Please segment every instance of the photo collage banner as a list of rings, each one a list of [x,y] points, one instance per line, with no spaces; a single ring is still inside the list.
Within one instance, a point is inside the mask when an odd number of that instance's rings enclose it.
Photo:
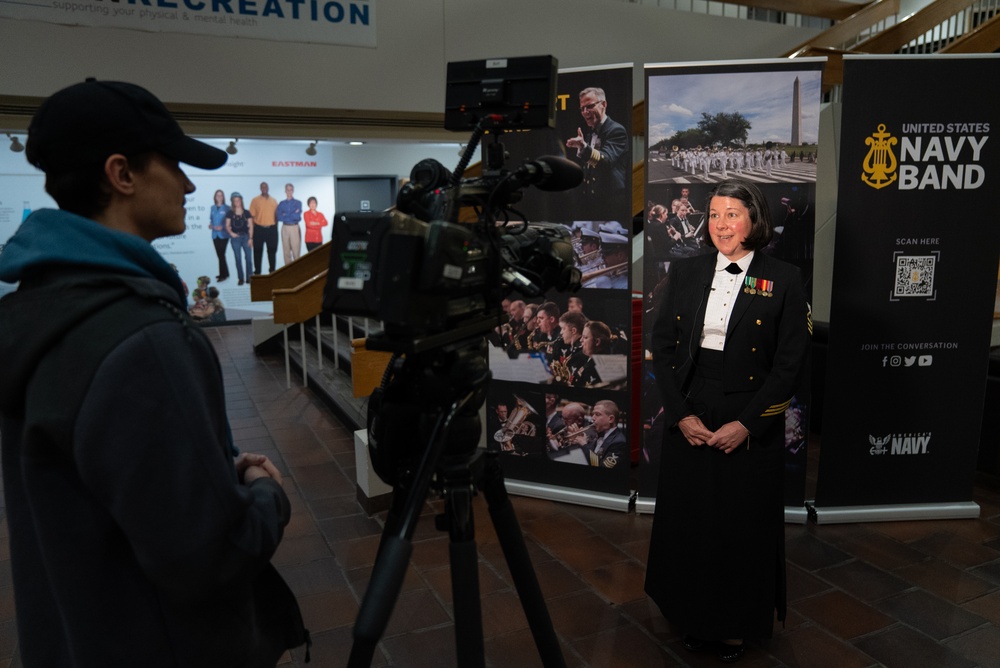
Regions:
[[[1000,223],[993,207],[1000,178],[1000,146],[991,136],[1000,129],[1000,105],[982,87],[1000,76],[1000,56],[990,55],[915,57],[845,57],[838,202],[823,443],[817,483],[816,508],[970,502],[983,414],[1000,242]],[[934,82],[934,93],[928,96],[917,81]]]
[[[545,155],[564,156],[579,163],[584,173],[584,184],[566,192],[542,192],[533,188],[525,189],[522,200],[513,206],[531,222],[559,225],[572,244],[576,265],[584,276],[579,292],[551,291],[536,299],[511,294],[505,321],[490,338],[490,366],[493,376],[487,403],[486,446],[500,452],[506,480],[619,497],[623,507],[627,507],[632,450],[630,426],[637,417],[630,412],[632,315],[631,292],[632,70],[632,65],[596,69],[561,71],[558,76],[556,127],[484,137],[484,144],[501,140],[508,154],[507,168],[513,169],[525,161]]]
[[[709,192],[722,180],[743,179],[758,185],[767,199],[775,228],[774,238],[763,252],[799,267],[808,297],[811,302],[814,247],[814,217],[817,165],[817,156],[823,59],[646,65],[647,140],[643,266],[642,378],[637,381],[641,395],[642,441],[639,456],[639,511],[650,511],[655,496],[665,428],[660,394],[655,381],[650,340],[663,288],[673,261],[715,251],[704,239]],[[785,506],[803,507],[810,404],[808,368],[801,389],[785,412],[786,451]]]

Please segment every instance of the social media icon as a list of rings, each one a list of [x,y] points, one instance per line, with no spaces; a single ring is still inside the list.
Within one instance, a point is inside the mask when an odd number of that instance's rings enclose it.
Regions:
[[[933,355],[921,355],[918,359],[918,366],[931,366],[933,361]]]
[[[902,365],[902,361],[901,356],[895,355],[890,358],[890,366],[894,367],[898,367]]]
[[[916,361],[917,358],[914,356],[909,356],[904,358],[904,365],[905,367],[909,367],[913,366]]]

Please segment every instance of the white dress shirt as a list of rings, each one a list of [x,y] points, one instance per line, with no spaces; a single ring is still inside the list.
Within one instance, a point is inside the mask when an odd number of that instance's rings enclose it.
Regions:
[[[710,292],[709,293],[700,343],[701,347],[720,351],[724,349],[725,337],[733,307],[754,253],[753,250],[735,263],[742,269],[740,274],[729,273],[725,268],[732,262],[719,252]]]

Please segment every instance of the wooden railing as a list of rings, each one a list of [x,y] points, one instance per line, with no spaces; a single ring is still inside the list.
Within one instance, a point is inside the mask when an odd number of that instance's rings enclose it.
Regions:
[[[855,45],[863,41],[873,34],[884,30],[886,26],[894,22],[899,10],[900,0],[877,0],[861,7],[847,18],[783,55],[788,58],[818,56],[826,56],[827,63],[824,69],[822,85],[824,92],[843,83],[843,70],[842,59],[844,54],[852,50]]]
[[[302,283],[290,288],[277,288],[273,290],[273,312],[274,322],[280,324],[292,324],[304,322],[318,315],[322,310],[322,301],[328,270],[325,270]]]
[[[991,16],[995,17],[1000,7],[1000,0],[936,0],[903,21],[855,45],[852,52],[878,54],[903,53],[936,53],[976,28],[978,18],[984,22]]]
[[[986,22],[975,28],[956,40],[944,46],[939,52],[944,53],[995,53],[1000,51],[1000,12]]]
[[[314,250],[306,253],[293,262],[269,274],[254,275],[250,280],[251,301],[273,301],[274,322],[281,324],[289,324],[303,322],[322,312],[322,295],[329,264],[332,243],[328,242]]]

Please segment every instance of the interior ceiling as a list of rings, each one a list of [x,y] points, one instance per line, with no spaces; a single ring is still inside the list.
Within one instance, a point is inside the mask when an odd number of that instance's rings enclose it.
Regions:
[[[371,143],[395,144],[408,143],[462,144],[468,140],[470,134],[444,130],[444,115],[440,113],[400,112],[381,110],[363,110],[251,107],[219,105],[167,104],[169,108],[187,133],[199,136],[338,141],[361,140]],[[24,132],[43,98],[0,96],[0,127],[12,132]]]

